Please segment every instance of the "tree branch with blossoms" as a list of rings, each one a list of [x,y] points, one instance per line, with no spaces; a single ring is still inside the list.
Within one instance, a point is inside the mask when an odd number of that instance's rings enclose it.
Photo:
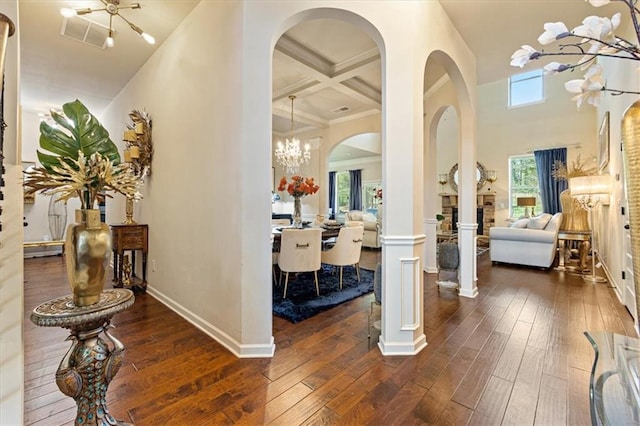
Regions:
[[[569,63],[551,62],[544,66],[545,74],[555,74],[569,70],[581,69],[585,71],[584,78],[572,80],[565,83],[565,88],[568,92],[576,94],[572,99],[577,102],[578,108],[585,102],[594,106],[598,106],[602,92],[608,92],[613,95],[630,94],[640,94],[640,92],[607,87],[602,72],[602,66],[597,63],[597,58],[604,57],[640,61],[640,49],[638,45],[614,34],[621,21],[621,13],[616,13],[610,19],[596,16],[590,16],[584,19],[581,25],[570,31],[563,22],[548,23],[544,25],[544,31],[537,39],[540,44],[544,46],[560,40],[565,40],[558,47],[557,51],[538,50],[528,45],[524,45],[512,55],[510,64],[521,68],[530,62],[547,56],[570,57],[581,57],[575,64]],[[638,18],[640,10],[635,7],[636,0],[585,0],[595,7],[599,7],[614,1],[623,2],[628,8],[636,34],[637,42],[640,43],[640,24]]]

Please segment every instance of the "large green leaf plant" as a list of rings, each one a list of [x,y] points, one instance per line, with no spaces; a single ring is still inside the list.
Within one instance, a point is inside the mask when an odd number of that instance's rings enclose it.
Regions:
[[[63,105],[63,115],[51,110],[51,116],[56,124],[52,126],[43,120],[40,125],[40,149],[37,153],[41,166],[26,172],[25,182],[26,194],[41,192],[47,194],[59,193],[62,201],[76,196],[80,199],[83,209],[93,209],[98,199],[109,191],[114,191],[135,199],[141,181],[133,173],[129,165],[121,163],[118,147],[112,142],[107,131],[78,99]]]

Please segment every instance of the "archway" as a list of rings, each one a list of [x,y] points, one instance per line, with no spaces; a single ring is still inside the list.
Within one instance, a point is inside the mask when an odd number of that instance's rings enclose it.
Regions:
[[[458,230],[458,242],[461,254],[460,269],[460,296],[473,297],[477,296],[476,260],[475,251],[477,222],[474,213],[476,209],[476,161],[475,114],[471,100],[471,95],[458,67],[451,57],[442,51],[434,51],[429,55],[425,68],[425,112],[424,116],[425,136],[424,154],[425,158],[425,233],[433,238],[433,243],[424,248],[428,272],[435,272],[436,212],[442,204],[440,197],[433,197],[439,184],[438,174],[449,170],[444,165],[440,166],[437,161],[438,124],[450,105],[457,113],[455,118],[451,117],[450,121],[457,121],[457,133],[452,136],[457,149],[448,151],[456,153],[456,161],[448,166],[458,163],[458,189],[455,197],[459,214],[457,226]]]

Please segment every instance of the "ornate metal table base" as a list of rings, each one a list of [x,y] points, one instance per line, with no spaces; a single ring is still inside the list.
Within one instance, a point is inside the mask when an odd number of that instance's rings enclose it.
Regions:
[[[132,306],[134,302],[133,291],[126,289],[107,289],[101,294],[99,302],[93,305],[78,307],[74,305],[72,295],[48,301],[36,307],[31,314],[31,321],[38,326],[51,327],[55,326],[70,329],[70,336],[66,339],[72,341],[72,345],[61,361],[56,373],[56,383],[61,391],[75,400],[77,406],[76,425],[120,425],[125,424],[114,419],[109,413],[106,403],[106,393],[109,384],[121,367],[125,349],[123,344],[109,333],[111,319],[115,314]],[[99,337],[100,332],[104,334],[113,347]]]

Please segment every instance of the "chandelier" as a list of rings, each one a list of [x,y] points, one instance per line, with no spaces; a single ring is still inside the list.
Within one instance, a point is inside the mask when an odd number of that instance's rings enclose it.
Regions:
[[[293,137],[293,128],[294,124],[293,111],[293,103],[296,98],[297,97],[293,95],[288,96],[291,101],[291,125],[290,132],[291,139],[287,138],[284,143],[278,140],[275,152],[276,161],[285,169],[287,173],[293,174],[298,172],[301,165],[308,162],[311,156],[309,143],[305,144],[304,151],[301,149],[299,140]]]
[[[141,7],[139,3],[132,3],[126,6],[120,6],[120,0],[99,0],[104,4],[104,8],[97,9],[85,8],[78,9],[66,8],[62,8],[60,11],[61,15],[67,18],[84,15],[96,12],[106,11],[109,15],[109,20],[108,37],[106,40],[107,47],[113,47],[114,45],[112,20],[114,16],[118,16],[128,24],[130,28],[151,45],[155,44],[155,38],[147,33],[120,14],[120,9],[140,9]]]

